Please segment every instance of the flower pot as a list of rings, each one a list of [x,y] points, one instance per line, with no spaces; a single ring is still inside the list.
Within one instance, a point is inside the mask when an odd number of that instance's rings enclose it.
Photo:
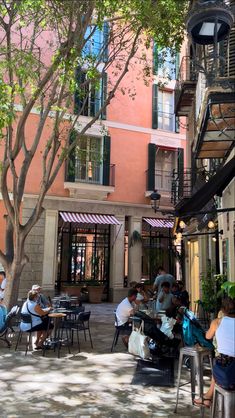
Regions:
[[[94,286],[90,285],[89,287],[88,285],[88,289],[89,301],[91,303],[101,303],[102,299],[103,292],[104,290],[104,286]]]

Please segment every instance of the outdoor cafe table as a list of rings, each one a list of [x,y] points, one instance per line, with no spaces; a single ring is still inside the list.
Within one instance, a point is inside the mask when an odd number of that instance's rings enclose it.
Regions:
[[[54,326],[50,340],[50,346],[54,348],[54,352],[57,347],[58,351],[58,359],[60,355],[60,349],[63,341],[61,333],[60,324],[61,321],[64,320],[67,315],[66,310],[62,311],[64,312],[52,312],[48,314],[49,319],[48,326],[48,333],[51,321],[53,321]],[[46,346],[46,344],[43,349],[43,356],[45,356]],[[70,354],[70,351],[68,337],[67,339],[68,350]]]

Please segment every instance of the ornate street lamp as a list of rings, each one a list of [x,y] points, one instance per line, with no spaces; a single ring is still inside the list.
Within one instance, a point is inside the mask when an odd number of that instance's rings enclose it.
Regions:
[[[215,78],[223,75],[226,65],[226,60],[224,56],[220,55],[219,42],[228,37],[234,22],[234,16],[230,7],[225,4],[223,0],[194,0],[192,7],[189,12],[187,17],[186,24],[187,30],[192,39],[192,45],[194,57],[194,63],[199,72],[203,72],[206,78],[207,84],[210,85],[214,82]],[[197,45],[199,45],[200,52],[198,55],[198,49]]]
[[[195,0],[193,6],[188,15],[186,24],[188,33],[191,35],[193,41],[197,44],[204,45],[208,45],[212,44],[217,43],[224,39],[228,36],[234,20],[233,14],[230,8],[225,4],[223,0]]]
[[[161,196],[157,191],[158,190],[154,190],[153,194],[152,192],[150,196],[151,202],[151,206],[153,209],[155,213],[156,213],[159,208]]]

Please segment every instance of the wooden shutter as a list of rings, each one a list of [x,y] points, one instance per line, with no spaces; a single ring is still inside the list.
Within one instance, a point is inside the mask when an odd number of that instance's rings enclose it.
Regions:
[[[78,67],[75,73],[76,83],[77,83],[77,87],[74,94],[74,113],[77,114],[80,112],[84,99],[84,97],[85,89],[83,94],[80,86],[85,82],[86,77],[86,73],[81,70],[81,67]]]
[[[104,49],[103,56],[103,62],[107,62],[108,58],[108,50],[109,34],[109,26],[108,22],[104,22],[103,27],[103,45]]]
[[[105,185],[109,186],[110,182],[110,154],[111,144],[111,140],[110,136],[104,136],[103,151],[103,185]]]
[[[153,129],[157,129],[158,127],[158,86],[157,84],[153,84],[152,89],[152,127]]]
[[[156,152],[156,145],[151,143],[149,143],[148,146],[148,163],[147,182],[147,190],[150,191],[154,191],[155,187],[155,170]]]
[[[107,84],[108,80],[107,77],[107,73],[103,73],[101,83],[101,108],[105,102],[107,98]],[[104,121],[105,120],[107,116],[107,109],[105,106],[105,108],[102,112],[101,117]]]
[[[175,79],[178,79],[179,68],[179,64],[180,54],[178,53],[176,53],[175,58]]]
[[[153,47],[153,74],[156,75],[158,74],[158,48],[156,43],[154,40]]]
[[[177,169],[179,182],[178,189],[178,194],[180,198],[183,194],[184,186],[184,149],[182,148],[178,148],[177,151]]]
[[[67,160],[66,180],[66,181],[73,182],[75,181],[75,174],[76,156],[76,146],[70,153]],[[74,130],[70,133],[69,144],[71,144],[76,140],[77,132]]]

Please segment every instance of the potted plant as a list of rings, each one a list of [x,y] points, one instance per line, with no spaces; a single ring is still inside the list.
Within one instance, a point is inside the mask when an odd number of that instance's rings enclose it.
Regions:
[[[89,301],[91,303],[101,303],[102,299],[103,291],[104,293],[105,286],[104,282],[91,280],[87,280],[86,283],[88,291]]]
[[[219,274],[214,274],[213,268],[209,267],[205,276],[202,276],[201,280],[202,294],[202,305],[205,311],[212,315],[213,316],[215,316],[219,310],[221,305],[221,292],[219,291],[221,288],[226,279],[225,275]]]

